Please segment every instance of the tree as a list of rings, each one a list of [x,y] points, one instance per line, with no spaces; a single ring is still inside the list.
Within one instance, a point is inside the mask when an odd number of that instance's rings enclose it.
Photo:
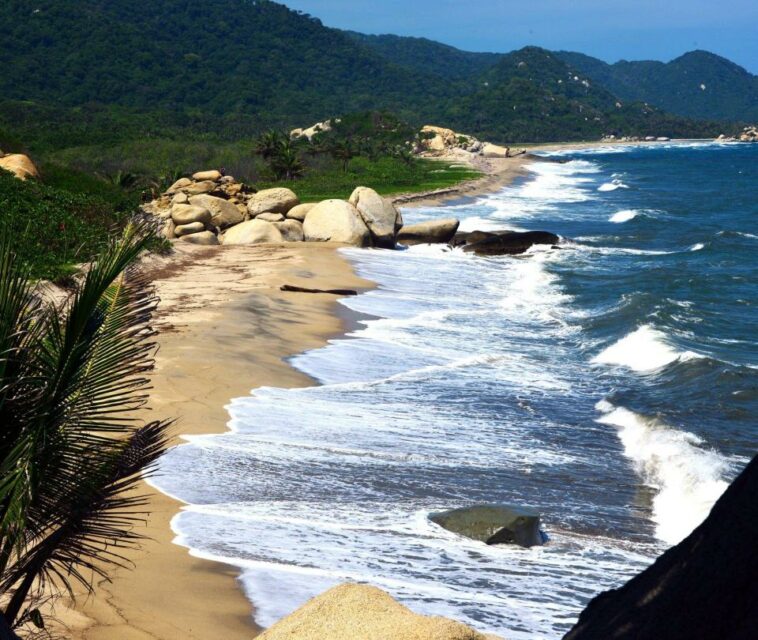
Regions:
[[[360,156],[360,151],[356,145],[349,139],[338,139],[331,144],[329,150],[330,154],[335,160],[339,160],[342,165],[342,169],[346,174],[350,161],[354,158]]]
[[[147,374],[153,367],[155,346],[151,339],[150,318],[158,301],[145,280],[130,267],[151,237],[141,228],[131,225],[120,240],[111,242],[64,305],[41,302],[26,269],[14,255],[9,237],[0,240],[0,603],[0,638],[14,638],[14,630],[29,622],[41,627],[44,623],[37,608],[45,588],[61,589],[72,595],[76,582],[92,592],[92,576],[106,577],[108,567],[128,565],[122,550],[136,546],[141,537],[132,529],[144,516],[145,497],[131,491],[166,449],[168,421],[139,422],[133,412],[146,403]]]
[[[305,171],[305,166],[296,148],[288,140],[269,161],[269,166],[276,178],[277,179],[293,180],[302,176]]]
[[[255,152],[267,161],[276,155],[281,149],[284,144],[289,141],[286,135],[279,131],[271,130],[260,135],[257,139],[255,145]]]

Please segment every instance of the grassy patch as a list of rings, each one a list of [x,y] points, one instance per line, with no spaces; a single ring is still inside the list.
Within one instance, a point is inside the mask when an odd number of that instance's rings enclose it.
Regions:
[[[480,177],[481,173],[465,167],[451,167],[450,163],[433,160],[415,160],[410,166],[399,159],[386,157],[373,161],[363,158],[357,158],[351,161],[348,171],[344,172],[338,167],[326,167],[321,170],[310,172],[300,179],[287,182],[260,182],[255,185],[258,189],[276,187],[287,187],[295,191],[303,202],[312,202],[328,199],[347,199],[358,185],[372,188],[382,195],[388,196],[408,192],[424,192],[448,187],[464,181]]]

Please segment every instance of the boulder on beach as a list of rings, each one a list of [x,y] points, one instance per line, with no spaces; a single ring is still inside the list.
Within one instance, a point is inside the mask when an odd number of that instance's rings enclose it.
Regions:
[[[257,219],[253,219],[234,226],[228,229],[225,234],[223,240],[223,245],[247,245],[269,243],[279,243],[283,241],[282,233],[273,223]]]
[[[758,535],[758,458],[756,456],[716,502],[707,518],[684,540],[664,553],[649,567],[621,587],[601,594],[592,600],[580,615],[577,623],[563,640],[593,640],[602,639],[625,640],[751,640],[758,637],[758,556],[756,549]]]
[[[171,218],[176,225],[186,225],[195,222],[199,222],[210,225],[212,221],[212,215],[210,211],[204,207],[185,204],[173,205],[170,211]]]
[[[255,217],[263,213],[276,213],[287,214],[289,211],[300,203],[296,194],[291,190],[287,188],[273,188],[260,191],[253,195],[248,201],[247,205],[250,216]]]
[[[185,188],[191,186],[194,182],[190,179],[185,177],[177,180],[169,187],[165,193],[170,195],[176,193]]]
[[[179,241],[185,242],[187,243],[208,246],[218,245],[219,243],[218,239],[214,233],[210,231],[201,231],[201,232],[185,235],[179,238]]]
[[[211,181],[215,182],[219,181],[223,177],[220,171],[216,170],[209,170],[197,172],[192,175],[192,179],[199,182],[207,181]]]
[[[385,248],[394,248],[397,230],[402,226],[402,219],[399,212],[391,201],[381,197],[375,190],[365,187],[356,187],[348,201],[357,209],[370,232],[375,246]]]
[[[305,220],[308,213],[311,210],[318,204],[316,203],[304,203],[296,206],[287,212],[286,217],[290,219],[296,220],[302,223]]]
[[[490,143],[485,143],[482,149],[482,155],[486,158],[505,158],[509,156],[509,148],[501,146]]]
[[[30,178],[38,180],[40,176],[36,166],[30,158],[23,154],[10,154],[0,158],[0,168],[10,172],[17,178],[24,181]]]
[[[440,617],[428,617],[417,614],[397,602],[387,593],[373,586],[354,584],[341,584],[312,599],[293,613],[278,622],[258,636],[259,640],[461,640],[495,640],[494,636],[484,635],[459,622]]]
[[[473,232],[478,235],[471,234],[468,238],[475,238],[475,241],[467,241],[463,247],[463,251],[486,256],[513,255],[523,254],[535,245],[557,245],[560,241],[560,237],[550,232],[542,231],[516,232],[511,231],[503,232]]]
[[[211,223],[218,228],[223,229],[239,224],[244,220],[244,216],[233,203],[225,199],[205,194],[190,197],[189,201],[191,205],[207,209],[211,214]]]
[[[531,509],[516,506],[498,504],[494,505],[479,505],[430,514],[430,520],[452,532],[490,545],[499,544],[516,544],[526,548],[544,544],[545,538],[539,528],[541,522],[539,513]]]
[[[284,221],[285,217],[282,213],[264,213],[257,216],[256,215],[256,219],[274,223],[276,222],[280,222]]]
[[[216,189],[216,183],[212,181],[208,180],[209,181],[195,182],[191,183],[190,185],[182,188],[181,190],[191,196],[196,195],[210,193]]]
[[[460,220],[452,219],[432,220],[412,225],[403,226],[399,231],[397,235],[397,242],[406,245],[428,244],[441,243],[448,243],[455,235],[460,224]]]
[[[304,240],[303,224],[296,220],[287,219],[283,221],[273,223],[275,227],[279,230],[285,242],[298,242]]]
[[[333,199],[321,202],[309,212],[304,223],[304,235],[306,241],[329,241],[338,242],[360,247],[370,246],[371,242],[370,232],[357,209],[347,201]]]
[[[175,226],[174,233],[176,237],[180,237],[201,232],[206,230],[205,224],[201,222],[191,222],[187,224],[179,225]]]

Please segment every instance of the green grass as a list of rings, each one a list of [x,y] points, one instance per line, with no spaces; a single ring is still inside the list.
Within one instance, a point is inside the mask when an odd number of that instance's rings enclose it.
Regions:
[[[287,187],[295,191],[302,202],[314,202],[327,199],[347,199],[358,185],[369,187],[386,196],[395,195],[401,193],[422,192],[445,188],[462,182],[480,177],[482,173],[466,168],[451,168],[450,163],[433,160],[415,160],[410,166],[397,158],[381,158],[375,161],[370,161],[365,158],[357,158],[351,161],[348,171],[344,173],[340,167],[329,167],[316,172],[312,172],[297,180],[285,182],[260,182],[255,185],[259,189],[275,187]]]

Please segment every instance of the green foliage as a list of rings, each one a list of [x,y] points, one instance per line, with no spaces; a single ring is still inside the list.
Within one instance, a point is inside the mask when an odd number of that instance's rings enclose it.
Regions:
[[[78,186],[74,191],[71,182],[77,178],[63,172],[58,174],[57,182],[67,187],[46,185],[35,181],[20,181],[7,172],[0,170],[0,230],[13,239],[14,249],[20,259],[29,264],[32,277],[54,279],[69,274],[77,263],[89,261],[108,245],[111,234],[124,226],[129,217],[130,210],[121,206],[129,200],[122,194],[114,194],[105,182],[101,190],[90,178],[81,177],[75,182]]]
[[[463,168],[451,168],[449,164],[432,160],[416,160],[410,165],[398,158],[385,156],[373,161],[365,157],[357,157],[350,162],[349,169],[345,172],[339,164],[333,163],[320,166],[317,172],[310,172],[297,182],[296,191],[303,202],[315,202],[326,199],[347,199],[358,185],[370,187],[383,195],[394,195],[407,192],[429,191],[450,186],[465,180],[481,177],[478,172]],[[279,186],[292,186],[280,182],[273,181],[256,184],[260,188],[267,188]]]
[[[135,546],[140,538],[133,528],[143,517],[145,497],[132,491],[166,448],[167,422],[154,421],[142,426],[133,413],[147,401],[145,373],[152,368],[155,345],[150,342],[150,318],[158,301],[144,281],[125,272],[145,246],[149,236],[132,226],[120,242],[111,242],[63,307],[39,301],[24,265],[12,248],[16,241],[9,234],[0,238],[0,472],[0,632],[5,637],[16,637],[10,631],[31,622],[37,629],[45,626],[37,604],[50,591],[71,592],[76,582],[91,590],[94,577],[106,578],[109,566],[126,566],[121,550]]]

